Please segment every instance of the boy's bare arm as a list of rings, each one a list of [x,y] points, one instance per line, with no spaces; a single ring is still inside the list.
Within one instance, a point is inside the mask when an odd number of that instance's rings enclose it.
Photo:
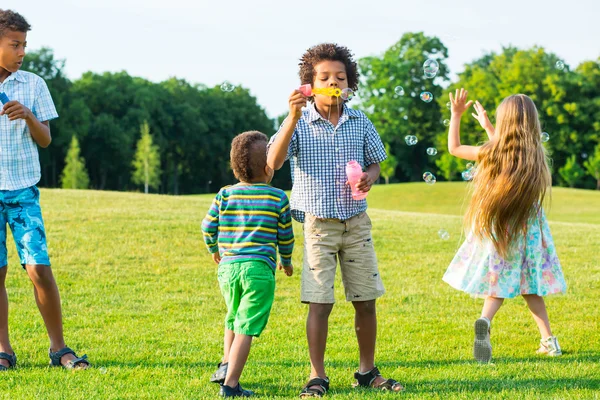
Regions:
[[[284,124],[278,133],[276,139],[271,145],[268,152],[267,161],[268,166],[274,170],[278,170],[282,167],[287,155],[289,146],[296,126],[302,114],[301,108],[306,105],[307,99],[299,90],[295,90],[290,96],[288,102],[290,111],[286,119]]]

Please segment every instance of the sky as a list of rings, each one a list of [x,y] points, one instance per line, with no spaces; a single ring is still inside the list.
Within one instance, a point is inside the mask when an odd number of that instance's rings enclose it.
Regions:
[[[424,32],[427,36],[438,36],[449,50],[448,65],[454,77],[468,63],[491,51],[499,51],[508,44],[526,49],[538,45],[556,54],[573,69],[582,61],[600,58],[600,1],[594,0],[505,0],[501,1],[383,0],[343,1],[230,0],[2,0],[0,8],[15,10],[24,16],[33,27],[28,36],[29,49],[52,48],[56,58],[66,60],[66,76],[77,80],[86,70],[100,73],[122,71],[157,82],[173,77],[209,86],[228,81],[247,88],[271,118],[287,112],[287,97],[299,85],[298,60],[306,49],[318,43],[335,42],[350,48],[357,58],[381,55],[407,32]]]

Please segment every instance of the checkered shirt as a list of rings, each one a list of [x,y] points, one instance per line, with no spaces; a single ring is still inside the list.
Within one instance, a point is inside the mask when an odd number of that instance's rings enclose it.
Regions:
[[[17,190],[29,187],[38,183],[41,177],[41,171],[37,146],[24,119],[9,121],[8,115],[1,115],[0,120],[0,190]],[[4,92],[10,100],[16,100],[31,110],[39,121],[44,122],[58,117],[56,110],[46,83],[43,79],[33,73],[18,71],[6,78],[4,82],[0,84],[0,92]]]
[[[346,163],[351,160],[356,160],[364,169],[372,164],[379,163],[387,158],[384,146],[374,126],[364,113],[344,106],[342,114],[336,127],[320,115],[316,110],[313,103],[303,112],[292,136],[286,158],[290,160],[293,185],[290,202],[293,218],[300,222],[304,222],[304,214],[307,212],[320,218],[334,218],[346,220],[367,210],[367,200],[352,200],[350,185],[346,185],[347,179],[345,169]],[[269,146],[273,143],[279,132],[270,139]]]

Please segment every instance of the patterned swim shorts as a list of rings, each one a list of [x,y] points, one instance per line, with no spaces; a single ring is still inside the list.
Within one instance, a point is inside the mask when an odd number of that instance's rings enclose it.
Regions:
[[[35,185],[28,188],[12,191],[0,190],[0,267],[7,266],[7,249],[6,245],[7,233],[6,225],[10,227],[16,246],[19,258],[23,268],[27,264],[50,265],[46,241],[46,236],[39,202],[40,192]]]

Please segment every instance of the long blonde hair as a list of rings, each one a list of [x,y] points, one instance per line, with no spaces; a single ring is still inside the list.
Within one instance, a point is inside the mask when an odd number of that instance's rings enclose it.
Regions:
[[[472,183],[472,197],[465,218],[465,227],[473,232],[477,237],[490,239],[501,257],[506,258],[515,239],[520,235],[526,233],[528,219],[539,212],[548,189],[551,185],[551,178],[546,151],[541,141],[541,130],[537,110],[532,100],[527,95],[517,94],[505,98],[496,111],[496,130],[494,138],[481,147],[478,158],[478,167]]]

